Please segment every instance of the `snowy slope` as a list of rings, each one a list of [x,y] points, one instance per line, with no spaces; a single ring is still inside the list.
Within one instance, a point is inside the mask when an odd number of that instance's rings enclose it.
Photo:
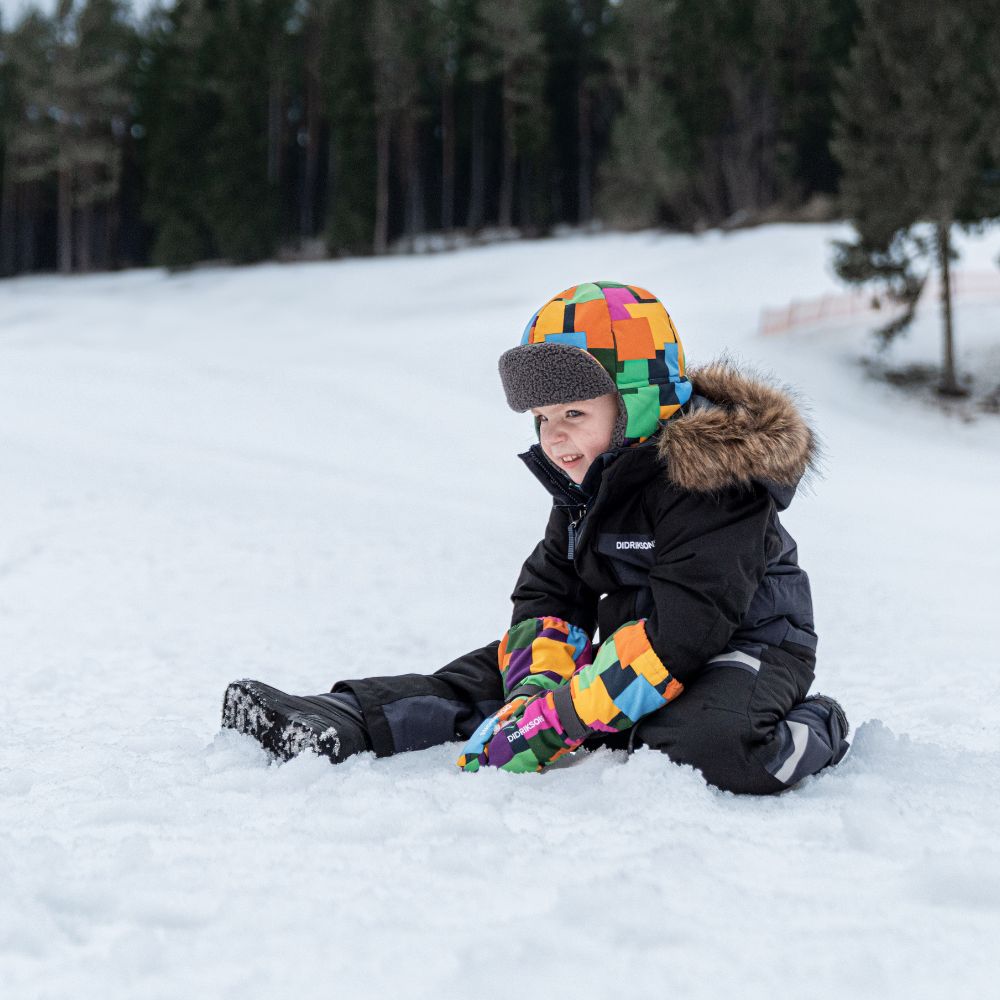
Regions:
[[[1000,662],[993,623],[1000,570],[1000,419],[949,419],[861,374],[864,332],[845,328],[763,339],[755,335],[760,308],[837,289],[826,263],[835,227],[781,227],[730,234],[574,237],[424,257],[200,271],[172,278],[154,270],[76,279],[34,278],[0,283],[0,919],[0,984],[14,998],[417,997],[625,995],[631,997],[979,997],[995,990],[1000,900]],[[801,388],[825,441],[826,477],[785,516],[813,582],[821,642],[818,687],[843,699],[858,735],[843,766],[775,800],[735,799],[655,754],[597,755],[544,775],[459,774],[456,745],[386,760],[359,757],[335,769],[313,756],[273,767],[247,738],[217,731],[223,687],[243,675],[309,694],[342,677],[432,669],[503,632],[516,570],[539,536],[549,500],[514,456],[531,438],[530,421],[506,410],[494,364],[540,302],[567,285],[603,277],[648,286],[667,302],[694,364],[730,350]],[[996,341],[1000,305],[968,304],[957,313],[968,365],[978,366]],[[935,358],[937,332],[931,315],[920,322],[906,351]],[[997,237],[966,244],[965,265],[988,267]]]

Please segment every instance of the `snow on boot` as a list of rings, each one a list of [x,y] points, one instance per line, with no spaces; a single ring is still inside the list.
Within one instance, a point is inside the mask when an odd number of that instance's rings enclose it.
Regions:
[[[286,761],[307,750],[325,756],[335,763],[355,754],[371,749],[362,713],[353,696],[342,694],[322,694],[314,696],[294,696],[255,680],[244,679],[230,684],[225,693],[222,710],[222,726],[252,736],[275,758]]]

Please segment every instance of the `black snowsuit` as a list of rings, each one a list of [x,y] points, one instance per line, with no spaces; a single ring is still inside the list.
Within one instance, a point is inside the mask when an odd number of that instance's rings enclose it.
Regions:
[[[828,701],[805,700],[813,678],[816,644],[808,579],[797,563],[796,544],[778,521],[812,455],[812,438],[787,395],[719,365],[692,375],[696,395],[683,413],[645,443],[607,453],[595,461],[579,487],[549,463],[537,445],[520,457],[554,497],[546,535],[525,563],[514,590],[512,623],[553,615],[604,639],[628,621],[643,620],[652,649],[685,689],[675,700],[646,716],[624,734],[591,736],[583,746],[651,747],[700,770],[709,782],[728,791],[759,794],[780,791],[843,756],[847,723]],[[466,738],[504,702],[495,641],[455,660],[432,675],[410,674],[339,682],[332,690],[355,695],[373,750],[382,756]]]

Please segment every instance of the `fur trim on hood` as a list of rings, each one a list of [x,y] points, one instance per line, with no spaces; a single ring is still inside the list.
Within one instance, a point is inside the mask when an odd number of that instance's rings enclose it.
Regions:
[[[760,378],[739,372],[730,361],[720,361],[688,372],[696,398],[700,395],[715,405],[694,407],[664,424],[660,437],[659,454],[666,464],[670,481],[693,492],[713,492],[753,481],[768,481],[793,489],[807,472],[814,470],[818,455],[817,441],[790,394]]]

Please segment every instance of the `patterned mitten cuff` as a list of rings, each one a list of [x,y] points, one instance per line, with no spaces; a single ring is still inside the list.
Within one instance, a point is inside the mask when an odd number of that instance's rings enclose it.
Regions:
[[[579,670],[592,662],[593,652],[589,637],[581,629],[556,617],[529,618],[512,627],[503,637],[498,652],[498,658],[505,696],[555,689],[565,683]]]

